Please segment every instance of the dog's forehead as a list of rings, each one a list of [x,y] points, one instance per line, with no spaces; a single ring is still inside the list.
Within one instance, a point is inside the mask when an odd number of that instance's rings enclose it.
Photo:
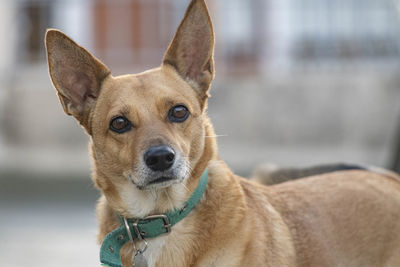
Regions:
[[[103,89],[105,90],[104,95],[110,101],[125,101],[136,105],[140,105],[140,103],[147,104],[163,99],[171,99],[175,98],[180,99],[184,98],[189,101],[193,101],[196,96],[192,88],[176,74],[158,68],[138,74],[131,74],[118,76],[114,77],[106,82]]]

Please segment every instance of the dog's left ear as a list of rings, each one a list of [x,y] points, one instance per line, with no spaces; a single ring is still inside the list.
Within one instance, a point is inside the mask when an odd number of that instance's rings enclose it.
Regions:
[[[102,63],[82,47],[77,44],[62,32],[54,29],[49,29],[46,33],[45,42],[47,53],[48,62],[51,79],[58,93],[59,98],[65,112],[69,115],[73,115],[88,132],[90,135],[89,119],[91,111],[95,104],[96,100],[99,95],[102,81],[110,74],[110,70]]]
[[[214,35],[211,20],[204,0],[192,0],[186,11],[185,16],[178,29],[163,59],[163,65],[169,65],[175,68],[180,75],[184,79],[197,91],[202,99],[207,98],[210,84],[214,76],[214,62],[213,58],[214,42]]]

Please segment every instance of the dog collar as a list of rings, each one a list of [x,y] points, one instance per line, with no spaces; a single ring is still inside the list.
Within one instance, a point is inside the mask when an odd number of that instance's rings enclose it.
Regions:
[[[185,203],[182,208],[160,215],[153,215],[143,218],[135,218],[125,219],[121,217],[120,218],[122,226],[119,228],[109,233],[102,242],[100,253],[100,261],[103,266],[116,267],[122,267],[120,255],[120,251],[123,246],[132,239],[133,240],[140,240],[146,238],[153,238],[164,234],[168,234],[171,230],[171,227],[183,219],[197,204],[200,200],[206,188],[208,177],[208,169],[206,168],[201,177],[198,185],[189,199]]]

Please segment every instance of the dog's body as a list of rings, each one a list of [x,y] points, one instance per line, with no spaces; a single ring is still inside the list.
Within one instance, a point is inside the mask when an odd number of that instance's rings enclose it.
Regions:
[[[159,262],[153,266],[351,266],[400,266],[399,212],[400,200],[400,184],[396,177],[385,177],[364,171],[348,171],[331,173],[268,187],[237,177],[220,161],[210,161],[210,178],[207,194],[199,208],[189,217],[174,228],[170,235],[159,238],[153,244],[151,240],[149,250],[145,254],[151,262]],[[100,203],[100,239],[119,226],[119,222],[113,215],[113,211],[103,198]],[[128,265],[132,251],[127,247],[124,262]]]
[[[45,35],[51,77],[66,113],[75,117],[90,135],[93,161],[93,180],[103,194],[98,204],[99,240],[122,225],[116,214],[128,218],[141,218],[154,214],[162,214],[181,207],[194,191],[204,170],[208,168],[208,184],[200,202],[184,219],[174,226],[170,234],[147,240],[148,246],[143,255],[149,266],[370,266],[400,266],[400,183],[397,176],[386,176],[364,171],[337,172],[268,187],[236,176],[229,169],[218,157],[214,131],[206,114],[209,86],[214,75],[213,62],[213,33],[210,19],[203,0],[193,0],[165,56],[161,67],[140,74],[113,77],[107,67],[59,31],[51,30]],[[131,242],[122,249],[123,266],[131,266],[134,250]],[[143,245],[143,241],[136,240],[136,250]]]

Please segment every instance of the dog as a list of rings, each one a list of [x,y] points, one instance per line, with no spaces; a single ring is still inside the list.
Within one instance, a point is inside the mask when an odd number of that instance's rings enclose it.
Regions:
[[[106,66],[60,31],[49,28],[45,38],[50,76],[64,111],[77,119],[89,136],[93,170],[92,177],[94,183],[101,192],[97,207],[99,227],[98,240],[103,242],[101,248],[101,263],[107,266],[277,266],[361,266],[400,266],[400,181],[398,175],[390,173],[383,174],[364,170],[336,171],[269,186],[236,176],[218,156],[215,134],[206,112],[211,82],[214,76],[214,34],[209,14],[204,0],[192,0],[179,27],[162,60],[161,66],[142,73],[114,77]]]

